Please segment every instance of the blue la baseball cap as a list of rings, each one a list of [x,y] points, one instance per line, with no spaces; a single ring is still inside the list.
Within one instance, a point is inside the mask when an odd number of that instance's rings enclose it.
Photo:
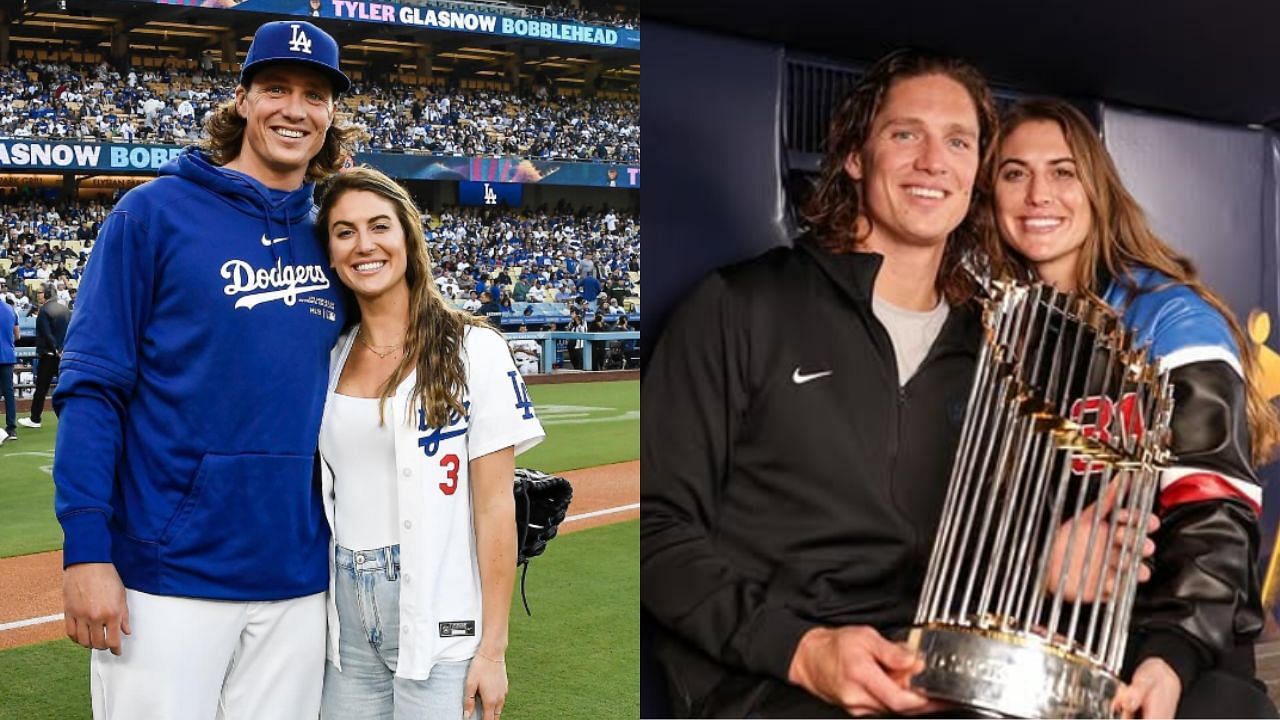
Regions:
[[[265,65],[275,63],[296,63],[311,66],[327,75],[332,81],[335,94],[340,94],[348,90],[351,84],[349,79],[339,68],[339,46],[332,36],[309,22],[298,20],[283,20],[265,23],[257,30],[243,64],[240,79],[241,85],[248,87],[254,74]]]

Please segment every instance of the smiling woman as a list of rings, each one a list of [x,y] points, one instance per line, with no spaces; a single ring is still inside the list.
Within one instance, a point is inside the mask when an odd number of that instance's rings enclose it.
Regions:
[[[1014,106],[1005,118],[992,174],[995,190],[991,208],[1006,249],[995,261],[1007,276],[1039,279],[1061,290],[1078,292],[1108,305],[1168,375],[1173,391],[1171,458],[1161,477],[1156,505],[1161,524],[1155,536],[1154,573],[1138,591],[1129,646],[1130,685],[1117,696],[1121,709],[1147,717],[1171,717],[1179,707],[1209,707],[1230,717],[1274,717],[1275,709],[1254,684],[1253,641],[1264,625],[1257,566],[1262,491],[1255,465],[1270,457],[1279,427],[1274,409],[1263,394],[1253,349],[1226,304],[1199,279],[1195,266],[1155,234],[1090,122],[1066,101],[1026,100]],[[1073,406],[1073,418],[1088,432],[1109,432],[1115,427],[1105,414],[1084,408],[1125,402],[1089,386]],[[1226,708],[1216,704],[1229,697],[1236,704]]]
[[[359,320],[334,347],[328,397],[320,431],[323,493],[333,536],[329,622],[330,642],[321,715],[325,718],[386,717],[413,707],[424,717],[455,717],[475,711],[490,720],[500,715],[507,693],[507,622],[515,570],[515,511],[511,487],[515,455],[541,442],[544,434],[504,339],[481,320],[446,303],[432,278],[420,214],[406,191],[377,170],[356,167],[334,178],[322,201],[318,223],[326,231],[331,266],[357,299]],[[376,602],[380,619],[370,627],[359,609]]]
[[[1074,291],[1077,260],[1093,222],[1093,215],[1076,167],[1076,163],[1061,127],[1055,122],[1042,120],[1023,123],[1008,133],[1001,146],[995,189],[996,205],[999,209],[997,220],[1001,233],[1018,253],[1035,266],[1038,275],[1064,291]]]
[[[395,209],[391,202],[370,191],[354,190],[344,194],[331,205],[329,212],[330,255],[334,268],[342,282],[367,302],[371,302],[393,289],[403,290],[406,282],[406,248],[405,231],[395,216]]]

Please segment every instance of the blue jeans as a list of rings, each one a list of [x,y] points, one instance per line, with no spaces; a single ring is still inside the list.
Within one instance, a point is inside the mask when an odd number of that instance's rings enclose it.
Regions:
[[[16,433],[16,422],[17,416],[14,386],[13,364],[0,364],[0,395],[3,399],[5,407],[6,432],[12,434]]]
[[[400,574],[399,549],[397,545],[373,550],[353,551],[339,546],[336,551],[335,598],[339,615],[341,672],[331,663],[326,663],[321,713],[322,720],[429,720],[462,718],[465,683],[470,661],[436,663],[427,680],[413,680],[395,677],[399,646],[399,608]],[[477,697],[475,719],[484,716],[481,704]]]

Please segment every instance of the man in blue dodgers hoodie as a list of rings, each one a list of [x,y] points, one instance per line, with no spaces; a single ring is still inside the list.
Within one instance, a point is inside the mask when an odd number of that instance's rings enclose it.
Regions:
[[[234,99],[218,109],[206,124],[207,140],[161,168],[159,178],[127,194],[105,221],[79,290],[83,301],[70,326],[55,400],[60,416],[54,471],[57,515],[64,531],[64,598],[67,636],[92,649],[91,680],[94,718],[316,718],[318,711],[324,659],[328,532],[312,473],[331,347],[342,325],[337,290],[315,233],[312,182],[339,169],[354,131],[333,126],[335,96],[349,88],[334,38],[307,22],[283,21],[262,25],[248,52]]]

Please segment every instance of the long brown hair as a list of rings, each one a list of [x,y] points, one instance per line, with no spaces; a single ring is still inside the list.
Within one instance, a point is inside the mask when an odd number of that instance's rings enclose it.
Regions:
[[[412,393],[417,402],[410,402],[410,412],[415,406],[424,410],[428,427],[446,427],[451,416],[462,417],[466,415],[462,398],[466,389],[466,373],[462,348],[467,326],[489,327],[483,320],[451,306],[443,297],[433,279],[420,213],[407,191],[388,176],[372,168],[360,166],[334,176],[325,187],[316,227],[327,253],[329,216],[334,205],[344,194],[353,191],[366,191],[376,194],[391,203],[404,233],[407,263],[406,276],[409,292],[409,319],[400,363],[379,390],[379,414],[382,419],[386,401],[412,369],[417,371]]]
[[[1012,107],[1002,119],[999,145],[1016,129],[1027,122],[1053,122],[1061,129],[1070,151],[1094,219],[1075,267],[1075,288],[1098,303],[1106,289],[1098,286],[1100,269],[1135,292],[1140,291],[1130,271],[1142,267],[1150,268],[1191,289],[1223,317],[1238,348],[1246,382],[1247,413],[1252,446],[1252,461],[1259,465],[1269,461],[1280,438],[1280,416],[1262,390],[1262,377],[1255,351],[1228,305],[1202,282],[1192,261],[1171,248],[1154,233],[1137,201],[1123,185],[1112,159],[1089,120],[1075,107],[1064,101],[1049,98],[1025,100]],[[1034,275],[1031,265],[1006,243],[998,243],[993,263],[1001,275],[1026,278]],[[998,162],[989,166],[989,184],[993,188],[999,173]],[[994,198],[988,209],[996,228]]]
[[[223,165],[235,159],[241,152],[247,120],[236,111],[236,100],[232,98],[221,103],[215,108],[204,124],[204,135],[198,143],[199,147],[207,152],[215,165]],[[307,181],[316,182],[324,179],[339,171],[348,158],[354,155],[355,142],[367,133],[357,126],[339,124],[337,111],[326,133],[325,140],[319,152],[308,164],[306,175]]]
[[[869,69],[839,105],[831,120],[819,178],[814,190],[802,210],[802,215],[823,245],[832,252],[852,252],[863,238],[855,237],[855,227],[864,210],[861,185],[848,175],[844,165],[851,154],[861,151],[868,139],[873,122],[893,84],[901,80],[930,75],[941,75],[953,80],[965,88],[974,103],[979,123],[979,163],[969,212],[948,238],[935,286],[954,305],[970,299],[977,287],[973,277],[965,268],[966,262],[985,266],[993,234],[988,226],[989,216],[980,210],[989,194],[986,170],[991,163],[998,117],[989,88],[979,70],[961,60],[904,49],[885,55]]]

